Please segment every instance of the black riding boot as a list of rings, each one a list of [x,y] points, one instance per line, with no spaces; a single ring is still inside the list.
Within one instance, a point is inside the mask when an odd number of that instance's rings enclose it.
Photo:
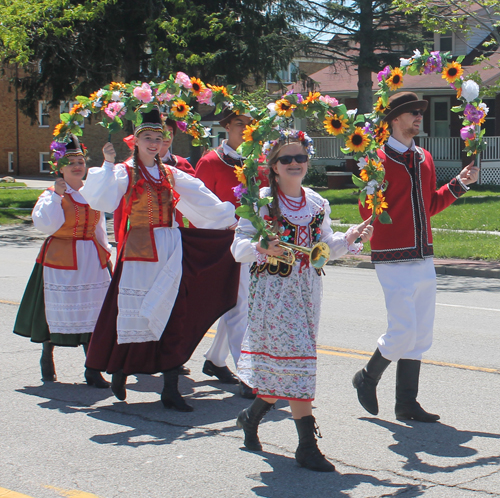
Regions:
[[[127,377],[121,369],[117,372],[112,374],[111,389],[116,398],[122,401],[126,400],[126,383]]]
[[[376,392],[376,388],[383,373],[391,362],[382,356],[378,348],[377,348],[365,367],[365,368],[357,372],[352,379],[353,386],[357,389],[358,399],[363,408],[373,415],[377,415],[379,410]]]
[[[335,471],[334,465],[330,463],[320,451],[317,445],[317,441],[315,436],[318,432],[315,422],[314,416],[311,415],[300,418],[302,419],[294,419],[299,437],[299,443],[295,455],[296,460],[299,465],[305,468],[316,471],[325,472],[331,472]]]
[[[42,380],[44,382],[52,382],[57,380],[53,358],[53,354],[54,344],[49,341],[45,341],[42,346],[42,355],[40,361]]]
[[[439,415],[429,413],[424,410],[416,400],[418,394],[419,380],[421,361],[417,360],[404,359],[400,359],[397,364],[396,381],[396,398],[395,413],[397,420],[414,420],[422,422],[435,422],[441,419]]]
[[[101,372],[97,370],[86,367],[84,375],[86,381],[89,386],[94,386],[97,388],[110,388],[110,383],[105,380],[102,376]],[[87,343],[83,345],[84,352],[86,356],[87,355],[89,344]]]
[[[255,398],[255,399],[249,408],[243,409],[239,414],[237,418],[237,426],[243,429],[245,434],[244,444],[247,449],[251,451],[262,451],[262,446],[258,437],[258,426],[262,419],[274,405],[273,403],[269,403],[260,398]]]
[[[164,382],[164,388],[161,395],[161,400],[165,408],[174,408],[178,411],[185,412],[189,412],[193,411],[193,407],[187,404],[181,395],[178,389],[178,382],[179,372],[178,368],[177,368],[163,372]]]

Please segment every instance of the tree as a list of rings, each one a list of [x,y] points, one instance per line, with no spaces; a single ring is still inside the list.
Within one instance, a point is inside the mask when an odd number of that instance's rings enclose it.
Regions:
[[[371,112],[373,99],[372,82],[372,73],[378,73],[386,64],[399,65],[399,58],[408,56],[415,48],[424,46],[424,39],[418,23],[418,16],[414,14],[409,15],[392,5],[391,0],[352,0],[323,1],[319,0],[304,0],[309,13],[306,26],[311,39],[316,42],[316,50],[330,55],[335,65],[357,66],[358,70],[358,110],[362,113]],[[324,39],[329,39],[329,43],[324,43]]]
[[[2,18],[0,25],[0,57],[3,63],[16,63],[23,69],[15,83],[24,93],[19,105],[25,114],[35,118],[35,105],[38,100],[48,100],[51,106],[57,106],[60,100],[67,100],[77,94],[88,94],[114,79],[128,80],[159,80],[179,70],[198,76],[207,81],[228,84],[242,84],[250,74],[258,81],[284,67],[306,40],[292,22],[300,20],[300,10],[295,7],[297,0],[150,0],[143,2],[131,0],[1,0]]]

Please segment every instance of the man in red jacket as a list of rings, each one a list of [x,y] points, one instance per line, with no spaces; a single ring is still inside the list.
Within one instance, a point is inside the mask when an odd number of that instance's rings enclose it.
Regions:
[[[203,367],[203,372],[210,376],[216,376],[221,382],[231,384],[240,384],[240,394],[247,398],[255,398],[252,389],[239,381],[226,365],[226,358],[230,351],[236,365],[240,354],[242,341],[247,325],[249,276],[249,264],[241,264],[237,305],[220,318],[216,335],[211,347],[205,354],[206,360]],[[243,157],[235,151],[243,142],[243,132],[246,126],[252,122],[252,118],[245,115],[239,115],[226,108],[219,123],[226,129],[228,137],[220,146],[209,152],[199,160],[196,169],[195,176],[204,182],[205,186],[209,189],[222,201],[228,201],[233,203],[235,207],[239,206],[233,190],[239,183],[235,174],[234,166],[243,166]],[[267,178],[261,174],[261,187],[268,185]]]
[[[425,422],[436,422],[440,417],[425,411],[417,401],[420,368],[422,355],[430,348],[432,341],[436,294],[436,276],[433,261],[433,250],[430,217],[445,209],[469,189],[468,185],[477,180],[479,170],[471,163],[447,184],[436,190],[436,175],[433,160],[429,152],[415,145],[413,138],[419,133],[421,121],[428,104],[426,100],[419,100],[415,93],[403,92],[391,96],[384,120],[391,126],[391,135],[387,143],[379,152],[379,156],[385,167],[385,179],[389,184],[384,194],[393,223],[388,225],[374,221],[374,234],[371,240],[371,257],[384,292],[388,321],[387,331],[378,339],[378,347],[366,366],[354,375],[353,384],[357,391],[359,402],[371,414],[378,415],[376,387],[384,371],[392,361],[397,361],[395,414],[398,420],[415,420]],[[361,215],[365,220],[371,213],[366,207],[360,206]]]

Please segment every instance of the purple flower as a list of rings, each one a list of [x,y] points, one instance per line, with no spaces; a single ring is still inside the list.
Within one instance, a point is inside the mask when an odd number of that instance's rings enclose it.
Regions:
[[[442,72],[442,60],[439,51],[435,51],[430,53],[430,55],[425,63],[424,70],[424,74],[428,74],[436,72]]]
[[[177,121],[176,123],[177,127],[181,132],[185,132],[187,129],[187,123],[182,121]]]
[[[464,110],[464,114],[465,118],[471,122],[476,124],[480,124],[481,119],[484,117],[484,113],[482,110],[478,109],[473,105],[469,103],[470,104],[467,104]]]
[[[248,193],[248,189],[245,187],[243,183],[241,183],[235,187],[232,188],[233,191],[235,196],[238,200],[240,200],[242,196]]]
[[[285,95],[285,96],[290,95],[294,93],[294,90],[289,90]]]
[[[475,138],[475,132],[473,124],[462,128],[460,132],[460,135],[463,140],[470,140]]]
[[[66,144],[54,141],[50,144],[50,149],[55,160],[58,160],[64,156],[66,152]]]
[[[381,82],[383,78],[387,79],[390,76],[391,72],[390,66],[386,66],[383,70],[378,73],[377,77],[379,82]]]
[[[299,93],[298,95],[297,93],[297,101],[298,103],[302,103],[304,99],[303,100],[303,96]]]

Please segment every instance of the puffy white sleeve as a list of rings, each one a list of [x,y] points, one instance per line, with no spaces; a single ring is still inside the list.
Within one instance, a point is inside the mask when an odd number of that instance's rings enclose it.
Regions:
[[[104,160],[102,167],[94,167],[89,169],[85,184],[79,191],[80,193],[92,208],[99,211],[113,213],[118,207],[121,199],[127,190],[129,182],[129,178],[125,164],[114,164]]]
[[[321,241],[327,243],[330,248],[330,260],[337,259],[349,252],[353,254],[356,254],[360,253],[363,247],[363,243],[354,243],[350,245],[348,244],[346,236],[350,229],[346,233],[338,232],[333,232],[331,225],[331,221],[330,217],[331,209],[327,201],[325,201],[324,210],[325,208],[325,216],[321,228]]]
[[[251,240],[256,233],[256,230],[250,221],[246,219],[240,218],[235,233],[234,239],[231,247],[231,251],[235,260],[236,261],[242,263],[249,263],[257,261],[259,264],[265,262],[267,258],[266,255],[263,255],[256,250],[257,242],[251,242]]]
[[[48,235],[51,235],[61,228],[65,220],[64,213],[61,202],[63,198],[54,191],[50,190],[45,190],[40,196],[32,212],[32,218],[35,228]]]
[[[175,191],[180,195],[180,199],[176,207],[196,228],[213,229],[225,229],[235,224],[236,222],[234,205],[228,201],[223,202],[209,190],[205,186],[202,181],[187,174],[173,167],[171,167],[175,182]]]

